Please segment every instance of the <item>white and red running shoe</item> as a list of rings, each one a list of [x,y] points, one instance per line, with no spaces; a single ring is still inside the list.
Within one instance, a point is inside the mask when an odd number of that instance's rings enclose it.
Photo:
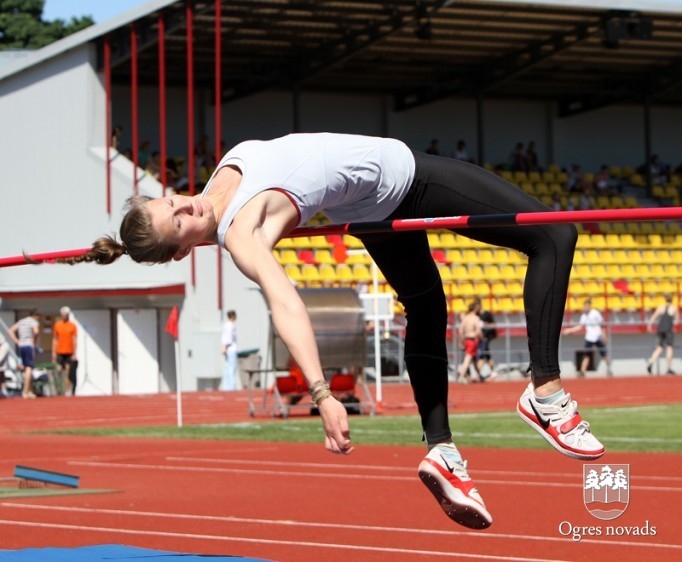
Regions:
[[[551,404],[541,404],[536,399],[532,383],[530,383],[522,395],[517,405],[517,411],[520,417],[540,434],[556,449],[569,457],[586,460],[592,460],[601,457],[605,451],[604,447],[590,431],[589,423],[583,420],[577,408],[577,402],[571,399],[569,392],[556,402]]]
[[[444,512],[454,521],[464,526],[474,529],[484,529],[490,526],[492,522],[492,518],[473,482],[466,471],[466,462],[462,460],[454,446],[449,444],[440,444],[433,447],[419,465],[418,473],[422,481],[431,492],[439,503]]]

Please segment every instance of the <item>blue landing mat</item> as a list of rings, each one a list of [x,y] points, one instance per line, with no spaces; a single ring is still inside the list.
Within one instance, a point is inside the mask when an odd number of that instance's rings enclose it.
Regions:
[[[263,559],[248,558],[226,555],[208,555],[177,553],[117,545],[100,545],[75,548],[35,548],[19,550],[0,550],[0,562],[99,562],[122,561],[169,562],[230,562],[271,562]]]

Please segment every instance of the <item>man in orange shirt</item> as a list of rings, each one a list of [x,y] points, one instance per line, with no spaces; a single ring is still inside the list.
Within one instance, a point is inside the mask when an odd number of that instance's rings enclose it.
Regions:
[[[63,382],[64,393],[67,395],[73,395],[75,390],[75,382],[73,385],[69,377],[72,363],[75,358],[77,341],[77,328],[75,324],[70,321],[70,308],[65,306],[60,309],[60,320],[56,321],[53,327],[52,356],[52,361],[57,364],[58,374]]]

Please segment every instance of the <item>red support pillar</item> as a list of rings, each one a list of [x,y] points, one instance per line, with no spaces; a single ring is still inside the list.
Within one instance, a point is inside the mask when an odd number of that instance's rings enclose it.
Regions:
[[[131,114],[132,122],[131,127],[132,149],[132,153],[134,168],[133,189],[134,195],[138,195],[138,176],[137,172],[139,160],[139,131],[138,133],[139,121],[138,76],[138,36],[134,25],[131,30],[130,40],[131,52]]]
[[[111,73],[111,47],[109,37],[106,37],[103,47],[104,69],[105,108],[105,130],[106,137],[105,141],[106,175],[106,211],[109,216],[111,213],[111,190],[111,143],[113,130],[112,129],[112,96]]]
[[[214,70],[215,80],[215,142],[215,163],[217,167],[222,155],[221,153],[222,101],[221,91],[222,77],[222,31],[221,10],[222,4],[221,0],[215,0],[215,27],[214,31],[215,35],[214,47],[215,55],[215,66]],[[223,279],[222,256],[221,246],[218,245],[216,250],[217,254],[217,289],[218,297],[217,308],[222,312],[223,306]]]
[[[195,194],[195,170],[194,147],[194,78],[193,34],[193,0],[186,0],[186,60],[187,82],[187,126],[188,162],[187,169],[189,185],[189,193],[191,197]],[[192,252],[191,259],[191,273],[192,285],[196,287],[196,265],[194,252]]]
[[[158,21],[158,51],[159,73],[159,132],[160,172],[159,179],[162,186],[162,191],[161,196],[165,196],[165,189],[168,183],[166,162],[168,157],[167,152],[166,106],[166,67],[165,44],[165,21],[162,13]]]

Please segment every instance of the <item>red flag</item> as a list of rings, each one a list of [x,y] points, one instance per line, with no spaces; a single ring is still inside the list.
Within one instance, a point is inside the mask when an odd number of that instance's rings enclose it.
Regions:
[[[179,312],[177,306],[174,306],[171,311],[167,320],[165,327],[165,331],[170,334],[173,338],[177,340],[179,336],[178,327]]]
[[[626,280],[622,279],[624,280],[614,280],[612,284],[613,284],[614,288],[622,293],[633,294],[634,294],[634,292],[629,286]]]

